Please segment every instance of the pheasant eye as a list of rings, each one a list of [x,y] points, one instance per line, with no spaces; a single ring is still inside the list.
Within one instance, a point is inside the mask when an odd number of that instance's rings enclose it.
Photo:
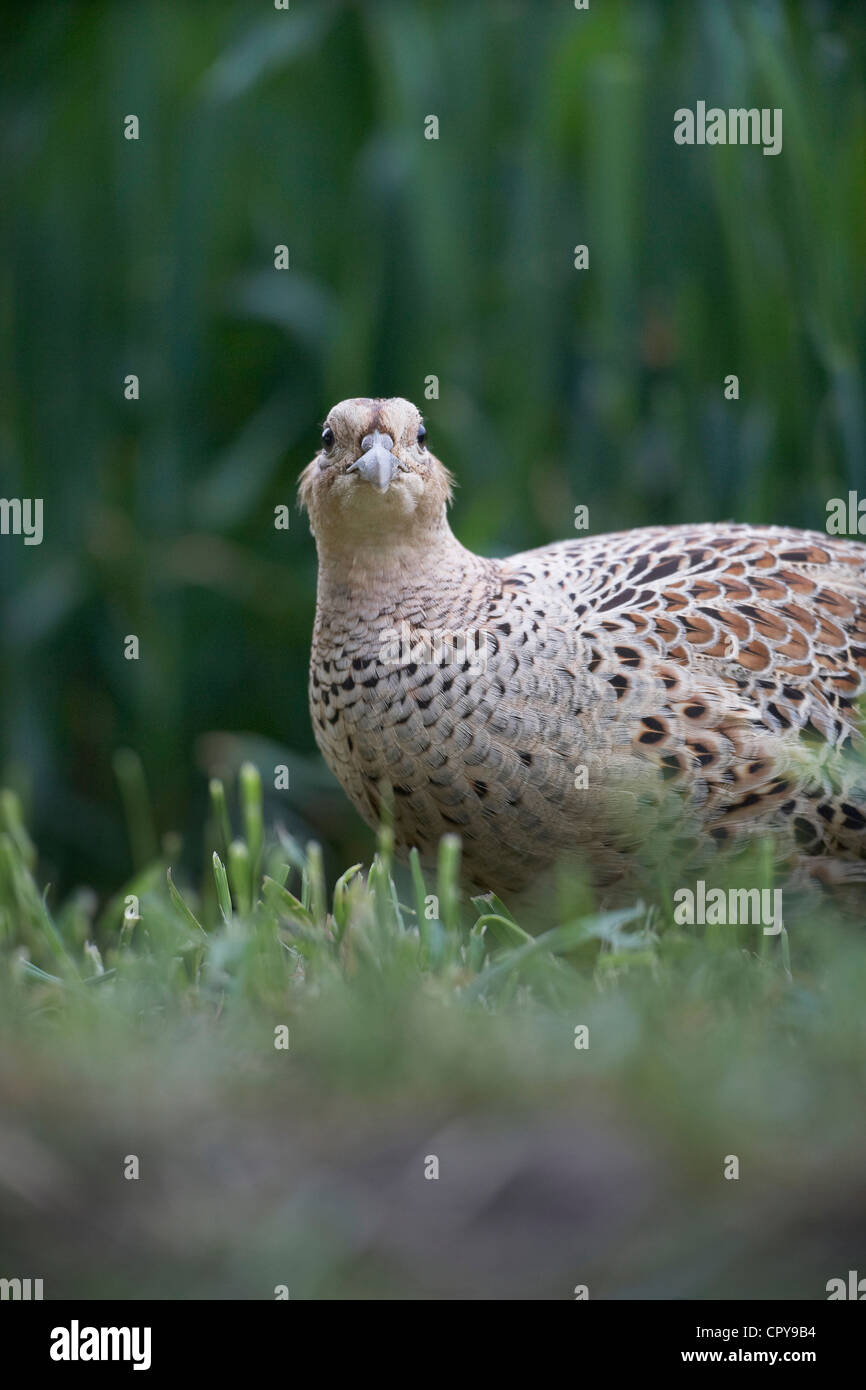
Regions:
[[[324,428],[321,438],[325,449],[329,451],[333,447],[334,441],[334,435],[332,430],[329,426]]]
[[[418,430],[417,438],[418,444],[423,444],[427,434],[427,430],[425,425],[421,424]]]

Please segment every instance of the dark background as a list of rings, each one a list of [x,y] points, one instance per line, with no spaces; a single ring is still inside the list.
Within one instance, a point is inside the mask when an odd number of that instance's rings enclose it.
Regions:
[[[431,446],[460,479],[453,525],[465,544],[498,554],[568,536],[575,502],[589,504],[592,531],[723,518],[824,527],[827,499],[863,485],[866,238],[866,103],[863,6],[826,3],[593,3],[588,14],[562,3],[303,3],[282,14],[266,3],[130,3],[9,5],[3,10],[0,136],[0,496],[44,498],[44,545],[0,537],[0,778],[23,791],[48,877],[112,888],[130,867],[114,758],[120,747],[140,755],[160,829],[180,829],[195,862],[207,773],[255,756],[268,782],[273,763],[289,763],[293,788],[278,801],[283,819],[346,850],[368,843],[316,757],[306,706],[306,670],[315,594],[315,549],[293,499],[298,471],[316,451],[321,418],[338,398],[401,393],[425,409]],[[783,153],[767,158],[758,147],[681,148],[673,142],[673,112],[696,103],[784,108]],[[291,531],[274,531],[273,508],[292,503]],[[123,637],[140,636],[141,660],[123,660]],[[590,271],[573,269],[575,244],[590,246]],[[123,380],[138,373],[142,399],[124,401]],[[289,245],[291,270],[273,269],[276,244]],[[724,400],[723,378],[739,375],[740,401]],[[126,114],[140,117],[140,140],[123,139]],[[440,117],[439,142],[424,140],[426,115]],[[423,400],[427,375],[439,376],[439,400]]]

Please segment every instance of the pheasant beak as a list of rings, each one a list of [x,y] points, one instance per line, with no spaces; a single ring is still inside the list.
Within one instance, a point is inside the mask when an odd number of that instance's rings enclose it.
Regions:
[[[405,467],[393,452],[393,440],[390,435],[381,433],[377,430],[362,439],[361,444],[363,452],[347,469],[348,473],[356,472],[366,481],[372,484],[382,495],[387,491],[396,472],[400,469],[405,471]]]

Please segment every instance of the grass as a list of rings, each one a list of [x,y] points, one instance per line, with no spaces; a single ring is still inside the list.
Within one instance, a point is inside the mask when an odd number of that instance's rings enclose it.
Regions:
[[[109,902],[81,889],[57,906],[39,884],[35,854],[15,795],[0,798],[0,864],[2,1176],[0,1198],[5,1263],[46,1277],[47,1296],[270,1297],[280,1283],[295,1297],[571,1297],[575,1283],[589,1283],[592,1297],[824,1297],[824,1284],[862,1259],[865,1124],[855,1101],[866,1081],[866,945],[861,928],[835,920],[830,907],[789,921],[786,943],[747,929],[676,928],[655,905],[580,913],[533,938],[493,896],[459,900],[459,841],[444,838],[435,875],[395,868],[387,826],[370,866],[353,865],[328,885],[320,847],[265,828],[260,774],[246,763],[235,789],[213,780],[206,837],[213,860],[199,887],[175,880],[168,857],[180,847],[171,837]],[[148,844],[144,779],[133,755],[124,755],[129,831]],[[141,1181],[124,1182],[121,1166],[130,1153],[141,1160]],[[728,1155],[740,1159],[739,1181],[722,1176]],[[422,1176],[431,1154],[441,1163],[438,1183]]]

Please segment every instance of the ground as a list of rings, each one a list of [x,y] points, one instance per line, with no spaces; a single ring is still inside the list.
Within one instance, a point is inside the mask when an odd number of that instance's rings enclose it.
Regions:
[[[456,843],[443,844],[436,883],[393,869],[386,830],[370,873],[351,871],[329,892],[318,852],[262,827],[258,775],[245,768],[232,850],[218,840],[214,877],[199,890],[170,883],[159,858],[94,918],[95,897],[82,891],[62,905],[43,903],[35,858],[14,796],[2,797],[0,896],[3,952],[0,1069],[0,1202],[5,1276],[43,1277],[46,1297],[294,1298],[572,1298],[582,1285],[592,1298],[826,1298],[826,1283],[862,1263],[866,1232],[866,1120],[864,1116],[866,937],[859,923],[834,919],[832,904],[791,915],[779,938],[752,928],[678,928],[653,905],[604,914],[585,906],[541,939],[528,938],[496,902],[458,903]],[[214,786],[215,824],[225,824],[225,796]]]

